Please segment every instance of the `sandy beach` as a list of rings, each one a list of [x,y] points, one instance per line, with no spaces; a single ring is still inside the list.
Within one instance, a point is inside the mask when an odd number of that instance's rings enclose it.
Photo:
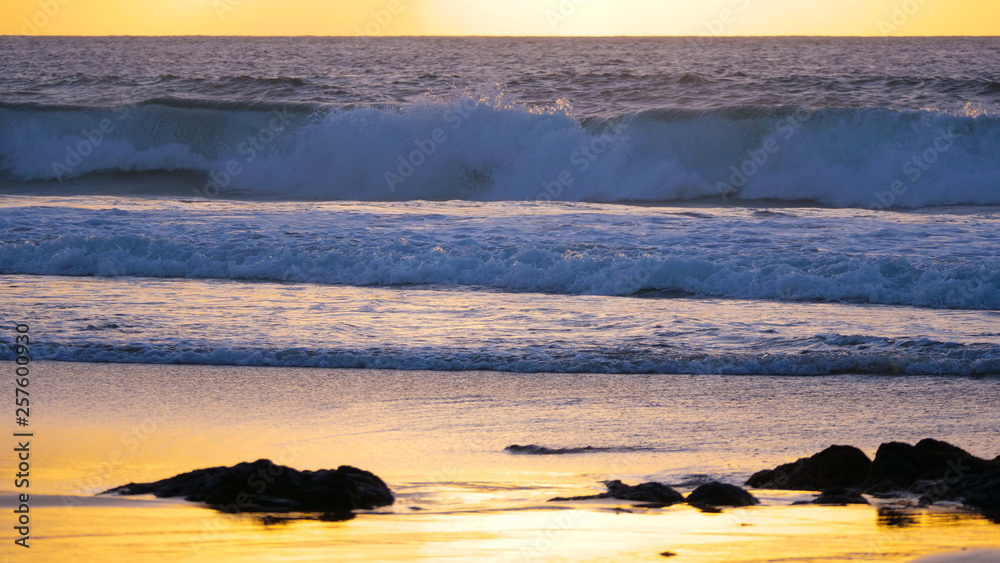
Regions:
[[[240,561],[250,559],[310,561],[495,560],[581,561],[662,560],[661,552],[677,553],[676,561],[758,561],[788,558],[805,561],[900,561],[972,547],[999,547],[996,524],[958,507],[904,508],[896,502],[854,507],[790,506],[814,496],[806,492],[754,491],[763,505],[706,514],[684,505],[659,509],[637,508],[623,501],[545,502],[552,497],[599,493],[601,480],[662,481],[686,492],[708,478],[739,484],[754,471],[805,456],[834,443],[852,443],[871,453],[888,438],[913,442],[929,436],[951,441],[978,455],[993,457],[995,418],[991,409],[1000,399],[1000,379],[850,376],[805,378],[415,372],[40,362],[37,366],[37,395],[45,398],[32,444],[37,456],[32,472],[33,549],[28,560],[123,561]],[[382,476],[398,497],[394,506],[362,513],[349,522],[294,521],[265,524],[258,515],[221,513],[179,500],[94,496],[99,491],[130,482],[160,479],[198,468],[249,461],[264,457],[304,470],[354,465]],[[506,445],[531,442],[551,447],[602,447],[610,452],[540,456],[505,454]]]

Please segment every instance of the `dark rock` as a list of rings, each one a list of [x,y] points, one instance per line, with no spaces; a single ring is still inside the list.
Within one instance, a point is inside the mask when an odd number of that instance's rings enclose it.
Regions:
[[[300,471],[264,459],[251,463],[241,463],[232,467],[217,467],[198,470],[150,483],[132,483],[100,493],[127,495],[152,494],[160,498],[183,497],[187,501],[203,503],[225,512],[282,512],[299,511],[328,513],[331,519],[344,519],[350,511],[390,505],[395,501],[393,494],[383,481],[372,473],[348,466],[342,466],[335,470]]]
[[[505,451],[515,454],[526,455],[561,455],[583,453],[592,453],[602,451],[601,449],[594,448],[590,446],[574,448],[562,448],[554,449],[532,444],[533,445],[511,445],[505,448]]]
[[[670,487],[661,483],[649,482],[634,486],[628,486],[617,480],[606,483],[608,489],[608,493],[611,497],[616,499],[643,502],[650,502],[666,504],[672,504],[683,502],[684,499],[682,495]]]
[[[924,439],[914,446],[897,442],[882,444],[879,448],[862,488],[865,493],[882,493],[898,491],[911,491],[918,482],[930,482],[945,481],[949,488],[968,476],[1000,470],[1000,464],[978,458],[959,448],[938,440]],[[944,490],[942,498],[952,498],[955,496]]]
[[[321,514],[318,518],[319,521],[328,522],[341,522],[351,520],[356,517],[354,513],[350,511],[342,511],[340,512],[328,512]]]
[[[808,458],[802,458],[792,463],[782,465],[772,470],[766,470],[755,473],[745,484],[760,489],[802,490],[820,491],[833,488],[858,487],[864,482],[872,462],[860,449],[850,446],[834,445]]]
[[[737,486],[715,482],[700,486],[687,496],[687,502],[693,506],[706,506],[711,507],[728,506],[739,507],[759,504],[758,500],[748,492]]]
[[[667,506],[685,501],[683,495],[666,485],[660,483],[650,482],[634,486],[625,485],[619,480],[605,482],[608,492],[597,495],[574,497],[559,497],[551,499],[550,502],[558,502],[600,499],[614,499],[657,504]]]
[[[1000,471],[971,476],[959,481],[959,485],[964,493],[964,500],[966,504],[977,507],[994,511],[1000,511]]]
[[[869,505],[870,503],[856,490],[840,488],[838,489],[830,489],[825,491],[812,501],[811,504],[826,505],[843,505],[858,504]]]
[[[673,552],[667,551],[666,551],[659,554],[660,556],[668,558],[677,556],[677,554]]]
[[[920,504],[926,506],[939,501],[954,501],[978,509],[990,519],[1000,522],[1000,459],[986,460],[972,455],[958,447],[941,441],[925,439],[913,446],[896,442],[884,444],[880,447],[864,484],[863,492],[880,496],[893,493],[907,492],[921,494]]]
[[[515,445],[506,446],[504,450],[509,453],[521,455],[563,455],[614,452],[623,452],[644,451],[648,449],[644,447],[621,446],[617,447],[595,447],[591,446],[563,448],[550,448],[533,444],[529,445]]]
[[[710,483],[715,480],[712,476],[705,474],[692,474],[686,476],[684,479],[671,485],[677,488],[688,488],[693,489],[704,484]]]
[[[820,490],[827,491],[813,502],[819,504],[867,503],[860,493],[884,499],[900,497],[900,493],[921,494],[920,505],[925,506],[941,501],[959,502],[979,510],[990,519],[1000,522],[1000,456],[991,460],[976,457],[962,449],[942,441],[925,439],[914,445],[896,442],[881,444],[863,479],[858,476],[867,459],[861,451],[847,446],[833,446],[811,457],[755,474],[746,483],[752,487],[800,490]]]
[[[966,476],[951,480],[946,479],[939,481],[932,487],[926,488],[920,501],[930,503],[940,500],[957,500],[968,506],[976,508],[993,521],[1000,522],[1000,470],[994,470]]]

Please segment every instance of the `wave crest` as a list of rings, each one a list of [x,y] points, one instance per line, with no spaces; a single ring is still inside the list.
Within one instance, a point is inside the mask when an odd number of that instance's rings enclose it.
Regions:
[[[384,201],[419,200],[559,200],[593,202],[677,201],[713,198],[730,203],[761,200],[814,203],[836,207],[913,208],[942,205],[1000,205],[1000,117],[979,107],[959,115],[930,111],[904,112],[875,108],[728,107],[715,110],[654,109],[610,118],[575,119],[567,105],[539,107],[509,102],[501,92],[407,105],[342,106],[162,99],[121,107],[83,107],[0,104],[0,176],[21,186],[54,180],[67,183],[90,174],[178,171],[198,173],[193,195],[255,198]]]

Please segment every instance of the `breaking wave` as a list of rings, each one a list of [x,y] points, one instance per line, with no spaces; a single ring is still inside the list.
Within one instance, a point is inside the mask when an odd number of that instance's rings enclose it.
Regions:
[[[764,200],[866,208],[915,208],[946,205],[1000,205],[1000,116],[971,106],[961,114],[867,108],[732,107],[712,110],[655,109],[609,118],[576,119],[567,106],[535,107],[509,102],[502,93],[406,105],[329,105],[160,99],[118,107],[46,106],[34,104],[0,104],[0,178],[20,191],[75,189],[75,181],[97,174],[115,175],[116,181],[135,184],[135,173],[187,172],[185,192],[193,196],[277,200],[407,201],[412,200],[635,202],[683,201],[709,198],[734,203]]]

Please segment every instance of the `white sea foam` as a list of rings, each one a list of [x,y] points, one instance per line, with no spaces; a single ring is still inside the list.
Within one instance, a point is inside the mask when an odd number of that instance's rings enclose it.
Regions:
[[[968,309],[1000,309],[1000,261],[995,253],[1000,237],[996,213],[988,209],[943,213],[885,213],[851,210],[786,209],[781,212],[735,208],[690,210],[578,204],[472,203],[353,204],[160,202],[132,207],[116,200],[111,211],[76,207],[77,203],[46,207],[0,208],[4,226],[0,246],[0,273],[83,276],[133,276],[285,281],[353,285],[436,284],[491,287],[510,291],[620,296],[651,292],[794,301],[838,301]]]
[[[194,171],[202,176],[190,193],[274,199],[301,199],[388,201],[414,200],[559,200],[589,202],[667,201],[715,198],[719,201],[808,201],[836,207],[905,208],[961,204],[1000,205],[1000,120],[994,115],[974,110],[957,114],[879,109],[736,107],[712,110],[652,110],[606,119],[576,120],[564,107],[541,108],[508,102],[502,93],[390,107],[259,106],[203,102],[156,101],[123,108],[40,108],[32,106],[0,106],[0,176],[16,182],[80,178],[96,172]]]
[[[964,349],[957,353],[941,354],[938,350],[857,353],[835,352],[808,354],[740,354],[657,357],[648,350],[616,350],[600,353],[592,351],[576,354],[546,354],[540,351],[529,354],[491,354],[480,351],[433,350],[422,353],[380,349],[333,349],[228,347],[209,344],[181,346],[134,342],[127,345],[111,346],[98,344],[40,345],[33,350],[37,360],[92,362],[337,368],[449,371],[503,371],[525,373],[631,373],[810,376],[844,374],[924,375],[1000,375],[1000,346]],[[15,355],[4,347],[0,349],[0,359],[12,360]]]

